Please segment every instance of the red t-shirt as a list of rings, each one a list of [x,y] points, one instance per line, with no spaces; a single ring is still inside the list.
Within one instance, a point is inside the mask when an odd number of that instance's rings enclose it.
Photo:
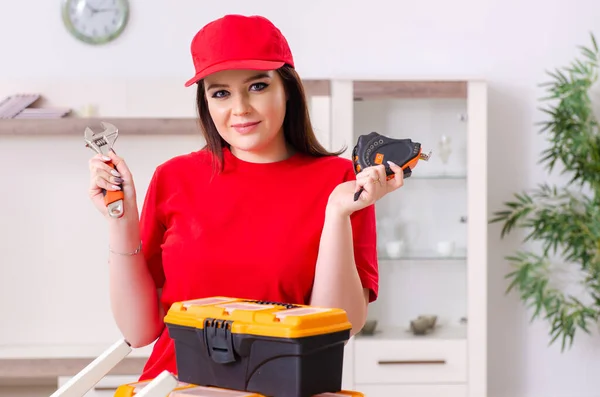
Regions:
[[[206,149],[176,157],[158,166],[149,185],[141,215],[141,233],[144,254],[157,288],[162,288],[161,302],[166,312],[174,302],[214,296],[223,296],[300,304],[309,304],[328,196],[339,183],[356,178],[350,160],[336,156],[317,158],[298,153],[283,161],[265,164],[249,163],[236,158],[228,149],[224,149],[224,171],[213,175],[211,155]],[[364,287],[370,289],[370,301],[376,300],[378,292],[378,268],[376,242],[375,209],[372,205],[351,215],[356,266]],[[165,327],[156,343],[140,379],[154,378],[165,369],[177,374],[174,345]]]

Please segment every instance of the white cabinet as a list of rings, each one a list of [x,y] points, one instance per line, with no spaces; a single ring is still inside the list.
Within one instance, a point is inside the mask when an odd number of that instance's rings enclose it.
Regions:
[[[124,384],[132,383],[138,381],[139,376],[113,375],[108,375],[102,379],[88,392],[82,397],[113,397],[118,387]],[[72,378],[68,376],[58,376],[57,385],[60,388]]]
[[[344,352],[343,371],[342,376],[342,388],[346,390],[351,390],[354,386],[354,345],[355,347],[354,340],[356,338],[352,337],[348,342],[345,347]]]
[[[345,386],[364,393],[367,397],[392,396],[438,396],[485,397],[487,392],[487,316],[487,85],[484,81],[375,79],[357,78],[306,81],[311,113],[317,135],[330,151],[347,147],[342,156],[349,158],[359,136],[375,132],[393,139],[409,139],[420,144],[424,153],[433,152],[429,162],[419,162],[401,189],[386,196],[376,204],[380,279],[379,299],[369,307],[369,319],[377,321],[376,333],[370,336],[360,335],[353,339],[347,349]],[[436,327],[425,335],[413,335],[409,324],[420,315],[437,315]]]
[[[377,204],[380,282],[379,299],[370,307],[369,318],[378,322],[376,335],[354,337],[346,346],[343,388],[361,391],[368,397],[389,396],[438,396],[485,397],[487,392],[487,87],[484,81],[376,79],[358,76],[353,78],[305,81],[311,116],[319,140],[331,151],[346,147],[343,156],[349,158],[358,136],[374,131],[393,138],[408,138],[420,143],[425,152],[433,151],[431,160],[418,165],[400,190],[385,197]],[[6,254],[6,261],[18,263],[19,272],[0,278],[0,290],[12,292],[15,286],[28,285],[31,290],[42,291],[48,300],[32,294],[18,305],[7,306],[5,315],[14,326],[0,328],[0,357],[96,357],[120,336],[112,318],[108,296],[106,258],[102,247],[107,246],[104,228],[90,229],[98,220],[95,210],[81,198],[81,187],[88,178],[86,168],[82,167],[70,175],[43,206],[30,207],[45,215],[46,233],[18,220],[14,240]],[[128,152],[141,190],[147,184],[155,165],[172,156],[199,147],[195,136],[171,138],[167,146],[162,137],[124,135],[119,147]],[[423,314],[437,315],[439,327],[424,336],[414,336],[409,332],[410,321]],[[56,161],[48,151],[45,157],[25,167],[25,177],[39,178],[40,164]],[[105,393],[128,380],[108,377],[90,393]],[[91,154],[81,149],[60,161],[83,164]],[[67,198],[66,205],[79,213],[68,222],[55,208]],[[12,138],[10,145],[15,153],[27,144],[22,138]],[[63,136],[65,144],[81,145],[81,136]],[[36,307],[38,315],[33,317],[22,307]],[[39,323],[54,324],[40,332]],[[160,158],[147,156],[149,152],[161,152]],[[76,313],[94,313],[84,320]],[[92,230],[79,240],[82,229]],[[39,230],[32,236],[27,230]],[[30,246],[42,247],[31,251]]]
[[[60,119],[18,120],[1,120],[14,126],[15,134],[5,133],[11,129],[3,123],[0,132],[0,145],[4,154],[11,155],[4,161],[19,169],[19,178],[5,166],[0,173],[0,178],[20,192],[18,195],[4,195],[2,203],[8,209],[2,222],[5,226],[0,234],[2,256],[0,263],[0,295],[2,318],[0,329],[0,358],[30,358],[95,357],[122,336],[115,323],[110,304],[106,222],[87,198],[86,189],[89,178],[88,161],[95,153],[84,146],[83,133],[85,127],[100,128],[99,121],[68,117]],[[140,207],[155,167],[170,157],[195,150],[203,145],[199,135],[182,135],[164,127],[172,124],[184,127],[185,121],[173,120],[124,119],[114,121],[121,131],[114,150],[125,156],[135,177],[138,200]],[[56,169],[61,169],[61,177],[52,185]],[[40,188],[46,192],[43,200],[38,200]],[[96,98],[98,91],[90,90],[90,98]],[[18,153],[36,153],[36,156],[19,156]],[[19,303],[10,303],[15,295],[19,297]],[[195,129],[187,126],[187,131]]]

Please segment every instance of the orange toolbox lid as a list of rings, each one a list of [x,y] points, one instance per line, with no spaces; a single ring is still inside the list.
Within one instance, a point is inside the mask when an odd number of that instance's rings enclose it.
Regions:
[[[351,329],[351,325],[344,310],[335,308],[327,308],[250,300],[245,299],[222,297],[207,298],[173,303],[164,319],[165,323],[199,329],[203,329],[205,320],[221,320],[229,322],[231,334],[244,334],[269,337],[296,338],[332,333]]]

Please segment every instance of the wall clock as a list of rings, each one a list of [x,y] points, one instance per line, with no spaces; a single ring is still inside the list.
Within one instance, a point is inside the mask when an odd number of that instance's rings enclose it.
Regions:
[[[128,0],[62,0],[62,14],[63,22],[68,31],[77,39],[89,44],[97,45],[109,43],[121,35],[127,25],[129,17],[129,4]]]

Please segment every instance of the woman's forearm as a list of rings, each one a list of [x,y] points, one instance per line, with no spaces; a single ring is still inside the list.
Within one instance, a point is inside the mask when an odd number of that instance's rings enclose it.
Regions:
[[[109,269],[110,296],[112,311],[117,325],[126,340],[134,347],[141,347],[152,343],[159,335],[163,326],[159,313],[158,293],[144,259],[142,252],[132,255],[123,255],[114,253],[130,253],[136,250],[140,243],[140,227],[138,218],[131,215],[131,218],[109,219],[109,246],[113,252],[109,252]]]
[[[328,208],[321,237],[311,301],[311,305],[317,306],[341,308],[345,310],[352,325],[352,336],[360,331],[364,325],[367,313],[367,296],[363,289],[355,263],[350,216]]]

